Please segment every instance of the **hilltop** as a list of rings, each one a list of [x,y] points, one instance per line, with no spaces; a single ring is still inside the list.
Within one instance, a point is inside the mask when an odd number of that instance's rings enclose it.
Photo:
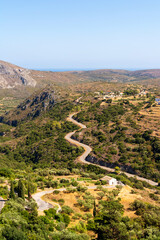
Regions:
[[[141,81],[153,79],[160,79],[160,69],[153,69],[133,71],[123,70],[109,69],[105,69],[86,71],[73,71],[61,72],[43,71],[31,70],[20,67],[4,61],[0,61],[0,89],[9,89],[17,87],[26,86],[30,86],[34,88],[39,88],[43,87],[47,84],[55,84],[60,86],[69,85],[92,82],[110,82],[125,83]]]
[[[129,84],[142,84],[149,87],[153,89],[158,87],[160,87],[160,69],[141,70],[135,71],[122,70],[106,69],[87,71],[69,71],[63,72],[41,71],[36,70],[26,69],[4,61],[0,61],[0,115],[5,113],[15,107],[36,91],[43,89],[48,85],[54,88],[58,88],[60,92],[65,92],[65,94],[73,93],[80,93],[98,91],[106,89],[105,91],[109,90],[123,89]]]
[[[8,63],[9,62],[0,61],[0,88],[5,89],[15,88],[17,86],[29,86],[34,87],[36,86],[36,82],[30,75],[30,70],[25,69],[21,67]]]

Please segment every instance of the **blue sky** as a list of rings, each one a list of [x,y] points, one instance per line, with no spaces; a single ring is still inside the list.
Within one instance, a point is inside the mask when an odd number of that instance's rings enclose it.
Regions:
[[[1,31],[0,42],[0,59],[25,67],[32,68],[45,69],[72,69],[77,68],[81,69],[106,68],[142,69],[147,68],[160,68],[160,0],[62,0],[29,0],[25,1],[15,0],[2,0],[0,6],[0,27]]]

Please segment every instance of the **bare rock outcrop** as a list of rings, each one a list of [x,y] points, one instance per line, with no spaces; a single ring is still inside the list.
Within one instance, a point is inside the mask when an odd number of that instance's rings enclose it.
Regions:
[[[14,109],[9,112],[6,112],[4,116],[0,116],[0,122],[6,123],[13,126],[17,126],[18,123],[24,120],[28,119],[32,119],[38,117],[42,113],[54,107],[57,97],[57,93],[53,90],[49,88],[45,88],[35,93],[25,100]]]
[[[27,86],[35,87],[36,86],[36,82],[30,75],[30,70],[19,67],[3,61],[0,61],[0,88],[2,89],[9,88],[13,88],[19,85],[20,86],[24,85]]]

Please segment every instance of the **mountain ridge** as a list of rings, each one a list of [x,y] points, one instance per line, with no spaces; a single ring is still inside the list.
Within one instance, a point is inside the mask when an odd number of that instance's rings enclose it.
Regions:
[[[30,70],[23,68],[7,62],[1,61],[0,62],[0,88],[3,89],[10,88],[14,88],[17,86],[24,86],[22,85],[34,87],[36,86],[36,82],[30,75]]]
[[[118,69],[99,69],[95,70],[75,71],[67,71],[61,72],[43,71],[26,69],[4,61],[0,61],[0,89],[12,89],[24,87],[30,87],[34,89],[43,88],[48,84],[55,84],[59,86],[69,86],[81,83],[97,82],[102,81],[100,82],[119,83],[127,83],[134,82],[149,81],[155,79],[156,84],[160,85],[160,69],[149,69],[132,71],[128,70]]]

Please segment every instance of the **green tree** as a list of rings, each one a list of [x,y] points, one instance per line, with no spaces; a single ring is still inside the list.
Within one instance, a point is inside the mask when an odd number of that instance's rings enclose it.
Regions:
[[[28,198],[29,200],[33,197],[31,195],[30,182],[28,180]]]
[[[99,196],[100,200],[104,198],[103,197],[105,196],[105,193],[103,192],[98,192],[97,195]]]
[[[94,201],[93,214],[94,218],[96,215],[96,202]]]
[[[23,182],[20,180],[19,179],[18,186],[18,197],[21,197],[19,198],[25,199],[24,188]]]
[[[120,173],[120,169],[117,165],[115,168],[115,173],[118,174]]]
[[[113,240],[117,239],[122,240],[127,240],[129,239],[127,231],[127,228],[125,224],[122,220],[123,214],[123,205],[117,200],[112,200],[108,201],[102,201],[102,204],[103,208],[95,218],[95,231],[98,235],[98,240]]]
[[[9,198],[15,199],[14,186],[13,181],[11,181],[11,185],[10,190]]]
[[[2,235],[4,238],[2,239],[13,240],[27,240],[27,237],[26,237],[24,232],[22,230],[15,227],[13,226],[14,227],[6,226],[3,228]]]

